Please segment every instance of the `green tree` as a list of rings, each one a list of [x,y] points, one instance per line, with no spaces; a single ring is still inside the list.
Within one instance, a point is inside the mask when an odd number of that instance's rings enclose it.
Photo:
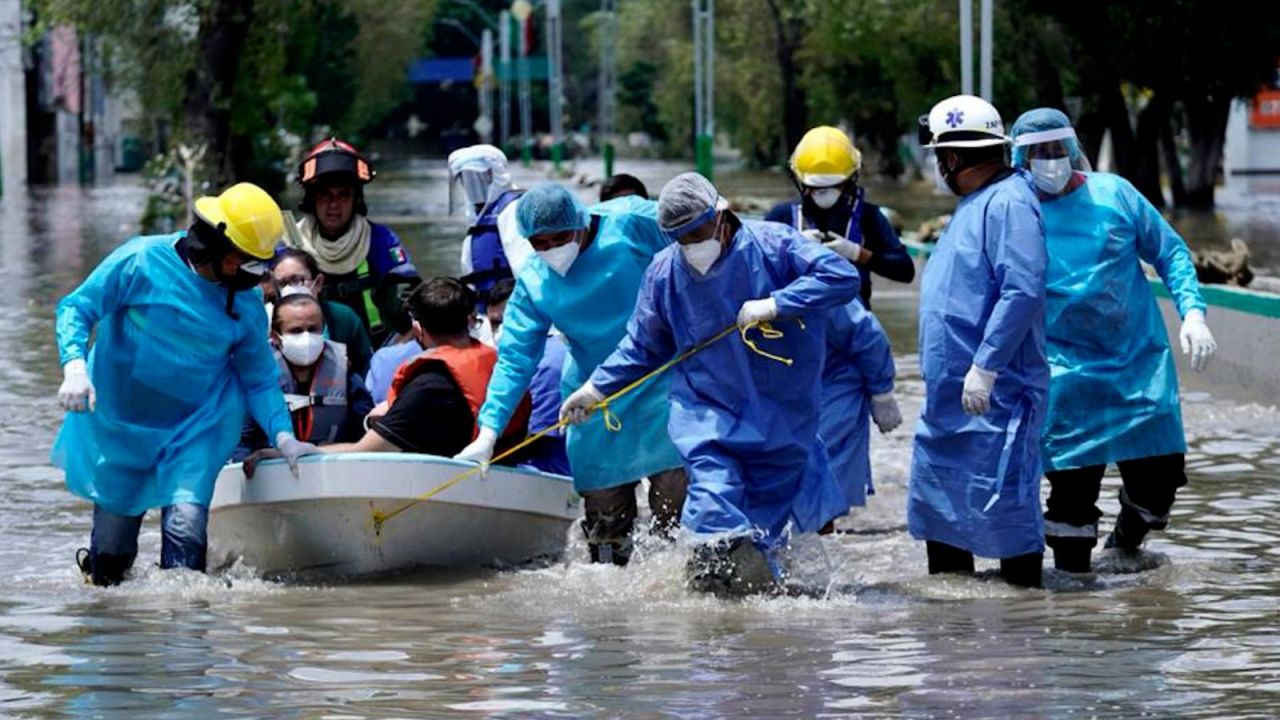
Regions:
[[[1280,50],[1280,26],[1256,5],[1201,0],[1133,0],[1123,3],[1063,3],[1035,0],[1030,5],[1043,16],[1057,20],[1068,31],[1073,47],[1069,64],[1079,67],[1080,89],[1087,99],[1091,120],[1111,133],[1117,168],[1157,205],[1165,204],[1159,181],[1161,160],[1172,187],[1175,205],[1193,208],[1212,208],[1217,169],[1221,160],[1230,105],[1235,98],[1251,96],[1260,85],[1273,79]],[[1183,169],[1175,145],[1175,127],[1185,128],[1191,157]]]
[[[410,61],[421,51],[435,2],[389,3],[372,0],[117,0],[36,0],[32,5],[43,27],[66,23],[103,41],[109,74],[115,88],[135,91],[161,145],[177,140],[208,145],[205,166],[210,181],[222,185],[232,179],[252,179],[278,188],[285,169],[288,135],[305,139],[314,125],[323,124],[343,134],[359,133],[379,121],[406,93],[405,72]]]

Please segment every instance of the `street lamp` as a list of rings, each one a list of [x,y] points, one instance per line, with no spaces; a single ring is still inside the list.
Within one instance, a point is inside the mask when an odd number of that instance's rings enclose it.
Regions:
[[[600,58],[598,80],[598,135],[604,166],[604,178],[613,176],[615,149],[613,143],[615,116],[615,88],[616,74],[615,51],[617,32],[616,0],[601,0],[599,29],[600,49]]]
[[[714,126],[714,24],[715,0],[692,0],[695,80],[695,160],[697,172],[712,180],[713,163]]]

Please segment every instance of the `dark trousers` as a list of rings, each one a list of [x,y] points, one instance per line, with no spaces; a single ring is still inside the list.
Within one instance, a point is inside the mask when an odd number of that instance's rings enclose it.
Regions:
[[[1097,522],[1103,515],[1097,504],[1106,465],[1099,465],[1045,473],[1051,487],[1044,516],[1047,545],[1054,549],[1056,567],[1082,573],[1088,570],[1090,553],[1097,541]],[[1150,530],[1164,530],[1178,489],[1187,484],[1184,454],[1171,454],[1117,462],[1122,480],[1120,495],[1120,512],[1116,522],[1113,545],[1136,550]]]
[[[639,481],[611,488],[583,492],[584,506],[583,529],[590,547],[593,561],[626,565],[632,551],[630,539],[638,512],[636,491]],[[651,532],[669,538],[679,526],[688,486],[688,477],[683,467],[654,473],[650,478],[649,504],[653,514]]]
[[[933,541],[926,541],[929,574],[950,573],[971,574],[975,571],[974,556],[970,552],[944,543]],[[1000,559],[1000,576],[1009,584],[1022,587],[1041,587],[1043,553],[1029,553],[1029,554]]]
[[[95,505],[93,526],[86,571],[90,573],[94,585],[106,586],[119,584],[128,570],[132,567],[138,551],[137,541],[144,515],[129,516],[112,513]],[[162,544],[160,566],[164,568],[184,567],[204,572],[206,564],[208,508],[188,502],[162,507],[161,518]]]

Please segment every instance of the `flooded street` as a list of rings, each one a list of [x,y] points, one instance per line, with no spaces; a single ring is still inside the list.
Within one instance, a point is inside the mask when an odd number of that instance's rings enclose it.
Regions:
[[[915,357],[915,294],[878,280],[875,308],[894,340],[905,425],[887,437],[872,433],[877,494],[845,524],[851,534],[797,540],[792,551],[795,574],[826,597],[728,602],[689,595],[683,588],[683,556],[676,550],[644,546],[628,569],[587,565],[577,530],[566,563],[543,569],[508,572],[425,573],[360,583],[304,586],[262,581],[240,568],[221,578],[156,570],[160,533],[152,517],[144,526],[135,579],[109,591],[85,586],[73,564],[74,549],[88,544],[91,508],[68,493],[47,455],[62,417],[54,397],[61,377],[53,335],[53,307],[107,252],[135,230],[146,192],[128,183],[108,188],[44,188],[23,199],[6,197],[0,213],[0,645],[0,717],[207,717],[537,717],[541,718],[784,717],[1030,718],[1101,717],[1275,717],[1280,699],[1280,411],[1214,398],[1211,370],[1184,395],[1190,484],[1180,492],[1169,530],[1147,542],[1155,570],[1129,575],[1118,561],[1100,552],[1098,575],[1083,579],[1046,570],[1046,590],[1017,590],[987,579],[928,578],[923,547],[904,532],[911,429],[923,392]],[[371,215],[400,232],[424,275],[455,272],[463,222],[445,219],[444,163],[424,159],[384,173],[368,192]],[[1191,244],[1213,245],[1249,231],[1258,257],[1280,270],[1277,224],[1229,213],[1188,222]],[[906,214],[908,228],[952,203],[877,185],[871,197]],[[753,174],[721,178],[725,195],[775,196],[788,190],[782,175]],[[646,162],[630,168],[656,192],[674,165]],[[1118,478],[1108,476],[1103,493],[1106,531],[1117,511]]]

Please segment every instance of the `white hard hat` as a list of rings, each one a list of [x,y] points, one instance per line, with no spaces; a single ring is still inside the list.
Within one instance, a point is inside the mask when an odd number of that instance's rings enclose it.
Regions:
[[[956,95],[937,103],[928,114],[928,128],[933,140],[925,146],[934,148],[941,147],[972,148],[1006,144],[1009,140],[1005,134],[1003,122],[996,108],[981,98],[969,95]]]

